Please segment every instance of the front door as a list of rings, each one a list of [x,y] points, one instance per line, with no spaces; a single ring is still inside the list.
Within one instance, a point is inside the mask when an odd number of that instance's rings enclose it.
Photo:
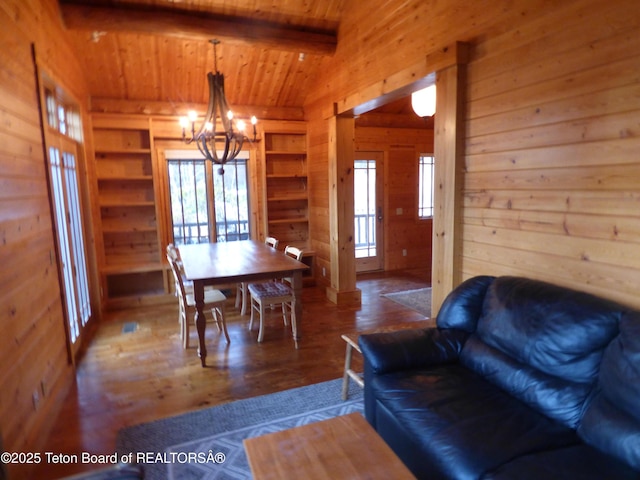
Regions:
[[[382,173],[383,157],[383,152],[356,152],[354,164],[354,207],[356,272],[383,270],[383,177]]]

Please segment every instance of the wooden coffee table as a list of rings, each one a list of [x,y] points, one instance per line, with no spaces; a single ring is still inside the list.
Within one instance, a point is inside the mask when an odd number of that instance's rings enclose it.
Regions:
[[[244,445],[254,479],[258,480],[315,479],[321,480],[332,479],[370,479],[393,480],[416,479],[359,412],[342,416],[244,440]]]

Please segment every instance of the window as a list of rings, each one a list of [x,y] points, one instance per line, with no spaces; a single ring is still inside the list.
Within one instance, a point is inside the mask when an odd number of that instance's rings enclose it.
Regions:
[[[236,161],[225,166],[223,176],[216,172],[213,176],[213,188],[215,196],[216,242],[244,240],[249,239],[249,204],[247,178],[248,178],[247,159]]]
[[[433,214],[434,182],[434,155],[421,154],[419,158],[419,195],[418,216],[422,219],[431,218]]]
[[[47,116],[47,120],[50,127],[61,134],[79,142],[83,142],[82,131],[82,127],[80,119],[80,115],[76,108],[59,100],[55,95],[52,89],[45,88],[45,97]]]
[[[354,160],[354,208],[355,230],[355,254],[356,258],[376,256],[376,160]]]
[[[213,241],[220,242],[250,239],[249,222],[249,207],[247,158],[239,158],[225,166],[223,175],[218,174],[218,167],[200,158],[193,158],[198,153],[179,151],[167,153],[173,240],[176,245],[202,243]]]

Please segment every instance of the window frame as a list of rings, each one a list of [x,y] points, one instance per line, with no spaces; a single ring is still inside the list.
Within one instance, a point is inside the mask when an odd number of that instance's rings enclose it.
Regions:
[[[432,220],[434,212],[434,200],[435,190],[434,186],[435,180],[435,155],[432,153],[420,153],[418,157],[418,180],[417,193],[418,197],[417,208],[417,215],[419,220]],[[424,175],[423,170],[425,166],[429,167],[431,181],[430,186],[429,205],[426,206],[422,203],[425,201],[424,182]],[[425,209],[429,213],[425,215]],[[429,159],[428,162],[424,160]]]
[[[240,238],[229,238],[237,234],[230,234],[227,230],[230,225],[238,225],[241,219],[223,224],[225,231],[219,234],[216,206],[216,191],[214,186],[220,166],[205,160],[197,150],[172,150],[166,149],[164,153],[166,164],[166,170],[165,179],[167,191],[167,199],[168,221],[167,230],[169,237],[169,242],[178,245],[193,243],[232,241],[250,239],[252,235],[251,209],[252,205],[251,200],[252,194],[250,168],[251,156],[249,150],[242,150],[237,159],[224,165],[225,177],[231,170],[237,173],[233,176],[237,178],[238,164],[245,166],[246,204],[246,231],[240,232]],[[200,164],[204,166],[206,215],[207,223],[207,238],[200,236],[194,241],[188,241],[193,237],[177,237],[174,225],[174,215],[172,201],[170,170],[170,164],[181,162]]]

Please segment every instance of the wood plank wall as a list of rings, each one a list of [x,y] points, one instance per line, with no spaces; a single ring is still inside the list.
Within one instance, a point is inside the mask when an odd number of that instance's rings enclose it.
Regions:
[[[60,293],[39,113],[35,71],[31,48],[33,42],[40,61],[51,75],[65,80],[65,87],[79,96],[86,96],[79,67],[64,42],[58,20],[56,3],[31,0],[3,0],[0,6],[0,148],[0,261],[2,268],[0,295],[0,329],[3,333],[0,342],[0,428],[4,448],[9,451],[36,451],[57,411],[73,378],[73,372],[68,360],[61,298]],[[12,478],[25,478],[25,469],[11,465],[8,472]]]
[[[414,64],[441,45],[463,40],[471,45],[465,112],[466,125],[462,263],[463,279],[477,274],[515,274],[538,278],[596,293],[639,308],[640,258],[637,253],[640,242],[640,162],[638,158],[638,119],[640,112],[639,11],[632,1],[575,0],[553,3],[523,0],[470,4],[461,0],[442,2],[409,1],[394,9],[385,0],[374,0],[366,4],[349,5],[340,28],[340,43],[332,63],[307,98],[306,113],[310,127],[310,163],[316,174],[311,185],[310,208],[317,221],[312,228],[312,241],[322,264],[328,229],[319,221],[326,216],[322,191],[328,190],[323,175],[326,165],[326,119],[333,114],[331,105]],[[382,14],[371,17],[371,10]]]
[[[639,138],[640,90],[638,79],[640,60],[639,10],[629,2],[582,2],[584,7],[563,8],[514,31],[506,32],[479,45],[469,69],[466,152],[466,173],[464,185],[464,220],[463,275],[467,277],[480,273],[525,275],[587,290],[631,305],[640,306],[637,290],[640,285],[640,182]]]
[[[639,12],[635,3],[627,0],[494,0],[483,2],[421,0],[349,2],[341,25],[337,52],[305,100],[305,117],[309,123],[310,239],[320,267],[329,267],[328,168],[328,124],[336,103],[422,61],[427,54],[459,40],[471,44],[465,116],[466,124],[462,267],[464,278],[480,273],[527,275],[586,290],[639,307],[640,258],[637,254],[640,241],[640,173],[638,125],[640,102]],[[0,7],[0,66],[0,183],[0,221],[3,282],[0,327],[5,333],[0,352],[0,427],[6,449],[33,450],[56,406],[56,397],[73,375],[67,364],[59,293],[50,255],[54,248],[41,140],[37,134],[39,122],[30,45],[32,41],[49,73],[80,99],[87,98],[83,74],[67,44],[58,20],[56,0],[2,0]],[[47,387],[35,411],[32,396],[45,379]]]

